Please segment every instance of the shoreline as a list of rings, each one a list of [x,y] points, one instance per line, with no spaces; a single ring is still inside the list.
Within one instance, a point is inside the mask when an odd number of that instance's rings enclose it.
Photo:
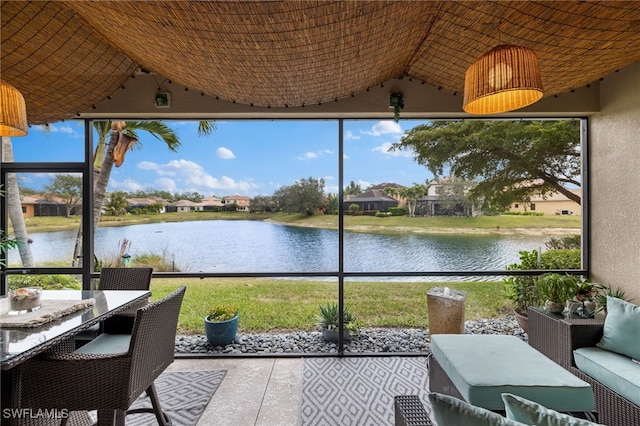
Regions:
[[[527,228],[523,227],[505,228],[499,228],[437,227],[417,227],[403,226],[345,225],[343,230],[354,232],[388,234],[401,234],[405,233],[426,234],[456,234],[479,235],[511,235],[516,234],[520,235],[543,236],[547,235],[552,236],[575,234],[580,234],[581,230],[574,228]],[[327,229],[338,229],[333,227],[319,226],[307,223],[288,223],[270,219],[263,220],[269,223],[310,228]]]
[[[435,234],[492,235],[514,235],[547,236],[576,235],[581,233],[581,227],[551,227],[503,226],[499,225],[493,226],[436,226],[424,224],[420,226],[414,226],[397,222],[393,224],[348,223],[344,224],[344,230],[350,232],[384,234]],[[232,214],[227,216],[207,216],[196,213],[190,213],[191,217],[183,215],[178,217],[161,215],[134,217],[128,217],[121,220],[101,220],[98,227],[117,227],[170,222],[184,222],[222,220],[261,221],[273,224],[320,229],[338,230],[337,224],[330,221],[306,220],[279,220],[279,216],[264,217]],[[52,232],[78,229],[79,224],[78,220],[67,223],[36,223],[30,225],[27,221],[27,233]]]

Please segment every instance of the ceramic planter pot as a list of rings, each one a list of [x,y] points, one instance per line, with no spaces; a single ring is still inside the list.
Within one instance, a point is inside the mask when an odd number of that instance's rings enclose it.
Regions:
[[[336,343],[338,342],[339,332],[338,334],[338,329],[322,329],[322,331],[323,339],[330,342]],[[352,340],[350,334],[347,330],[343,330],[343,339],[346,341]]]
[[[525,333],[528,333],[528,316],[523,315],[519,313],[516,311],[514,311],[514,314],[519,325]]]
[[[564,311],[565,305],[564,303],[552,302],[554,301],[547,300],[545,303],[545,308],[548,312],[555,313],[560,313]]]
[[[209,321],[209,316],[205,317],[205,331],[208,342],[213,346],[225,346],[232,343],[235,340],[239,321],[239,315],[237,315],[233,318],[226,321]]]

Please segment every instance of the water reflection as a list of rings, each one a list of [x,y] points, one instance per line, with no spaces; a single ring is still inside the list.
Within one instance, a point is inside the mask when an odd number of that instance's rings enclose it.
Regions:
[[[101,228],[95,232],[95,250],[98,258],[116,256],[121,243],[125,238],[131,242],[130,255],[164,254],[169,261],[173,258],[181,271],[198,272],[334,272],[338,270],[338,231],[290,226],[257,221],[217,221],[176,222]],[[505,236],[433,234],[384,235],[346,232],[344,238],[344,268],[346,272],[454,271],[459,270],[503,270],[508,263],[518,262],[518,250],[531,250],[543,247],[547,237],[518,235]],[[55,232],[32,234],[32,251],[38,264],[51,261],[71,261],[76,231]],[[10,262],[19,262],[17,251],[11,251]]]

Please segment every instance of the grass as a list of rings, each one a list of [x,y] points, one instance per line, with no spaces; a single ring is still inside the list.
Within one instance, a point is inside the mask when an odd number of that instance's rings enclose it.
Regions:
[[[558,233],[554,230],[579,232],[581,227],[581,216],[532,216],[510,215],[470,217],[450,217],[446,216],[422,217],[394,216],[390,217],[356,216],[344,215],[345,229],[353,231],[394,233],[421,232],[427,233],[452,232],[500,233],[527,230],[548,233]],[[148,214],[117,216],[101,216],[100,226],[120,226],[149,223],[206,220],[266,220],[273,222],[292,225],[331,229],[338,229],[338,215],[319,215],[309,216],[298,214],[272,213],[246,213],[186,212],[182,213]],[[27,232],[38,232],[55,231],[78,228],[80,221],[79,215],[68,218],[57,216],[26,217]]]
[[[223,278],[189,279],[153,278],[151,286],[154,300],[161,299],[183,284],[187,286],[179,321],[179,332],[185,334],[204,334],[203,320],[210,306],[220,304],[234,305],[240,311],[240,332],[271,332],[291,330],[315,330],[315,318],[321,304],[338,299],[338,282],[328,281],[291,280],[243,278]],[[426,294],[433,286],[447,286],[454,289],[467,291],[466,319],[488,318],[501,316],[510,308],[510,302],[506,299],[502,282],[423,283],[395,282],[391,283],[369,282],[346,282],[345,287],[345,305],[357,316],[359,325],[365,327],[416,327],[423,328],[428,326]]]

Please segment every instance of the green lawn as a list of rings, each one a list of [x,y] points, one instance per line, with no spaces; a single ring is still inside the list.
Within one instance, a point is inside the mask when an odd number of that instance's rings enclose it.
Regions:
[[[581,216],[532,216],[510,215],[470,217],[418,217],[398,216],[392,217],[356,216],[345,215],[344,219],[345,229],[354,231],[398,233],[415,232],[476,232],[487,233],[510,232],[525,230],[547,233],[572,232],[579,233],[581,226]],[[299,226],[305,226],[332,229],[338,229],[338,215],[316,215],[312,216],[278,213],[273,214],[241,213],[188,212],[182,213],[151,214],[116,216],[101,216],[100,226],[119,226],[144,223],[203,220],[268,220],[274,222]],[[79,215],[68,218],[58,216],[26,218],[28,233],[78,228],[80,221]]]
[[[337,301],[338,293],[337,282],[243,278],[169,279],[153,278],[151,288],[154,300],[165,296],[181,285],[186,285],[187,289],[179,320],[179,332],[184,334],[203,333],[203,320],[209,306],[216,304],[231,304],[237,307],[240,313],[240,331],[245,332],[258,332],[292,330],[314,330],[319,305],[331,301]],[[416,283],[398,282],[390,283],[368,282],[352,283],[348,281],[345,285],[345,304],[358,318],[359,324],[364,327],[428,327],[426,294],[433,286],[444,286],[467,291],[466,319],[499,317],[509,310],[510,302],[506,299],[502,282],[443,283]]]

